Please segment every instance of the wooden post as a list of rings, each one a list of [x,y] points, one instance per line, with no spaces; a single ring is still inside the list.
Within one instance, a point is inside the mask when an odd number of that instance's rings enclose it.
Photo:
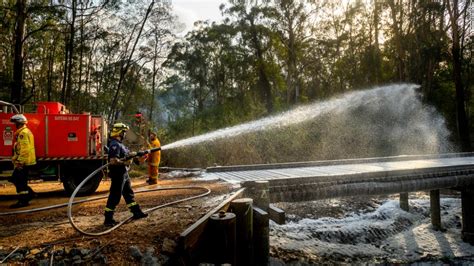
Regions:
[[[208,248],[210,252],[209,257],[210,261],[215,264],[223,264],[228,263],[234,265],[236,264],[236,215],[232,213],[227,213],[222,211],[217,214],[211,215],[209,222],[209,232],[213,235],[210,235],[210,240]]]
[[[462,208],[462,240],[473,245],[474,245],[474,187],[470,187],[462,190],[461,189]]]
[[[259,208],[255,206],[253,207],[254,223],[253,225],[254,229],[254,255],[255,253],[254,261],[255,265],[268,265],[269,261],[269,217],[268,213]]]
[[[260,208],[266,212],[268,212],[268,210],[270,203],[269,186],[269,182],[267,181],[249,181],[242,183],[242,186],[246,188],[244,194],[248,197],[253,199],[254,205]]]
[[[253,265],[253,210],[252,206],[253,200],[250,198],[240,198],[242,199],[237,199],[231,202],[230,207],[230,211],[236,215],[236,249],[237,265]]]
[[[270,205],[268,211],[270,219],[277,223],[278,224],[283,225],[281,224],[285,224],[286,216],[284,211],[275,206],[271,204]]]
[[[431,221],[433,228],[433,229],[437,231],[442,230],[441,222],[440,207],[440,191],[438,190],[431,190],[430,193],[430,203]]]
[[[409,210],[409,204],[408,197],[408,193],[400,193],[400,208],[403,210],[408,212]]]

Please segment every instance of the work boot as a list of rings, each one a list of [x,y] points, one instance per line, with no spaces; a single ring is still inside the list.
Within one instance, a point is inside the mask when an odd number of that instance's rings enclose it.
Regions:
[[[158,184],[157,179],[153,179],[149,178],[147,181],[148,184],[150,185],[157,184],[157,182]]]
[[[114,212],[112,211],[105,211],[104,216],[105,216],[104,225],[110,227],[112,227],[119,223],[113,219]]]
[[[28,193],[25,197],[25,201],[29,201],[28,202],[34,198],[38,197],[37,196],[37,192],[36,194],[29,186],[28,188]]]
[[[139,219],[144,218],[148,216],[148,214],[143,212],[138,204],[137,204],[130,207],[130,210],[133,214],[133,219]]]
[[[24,207],[29,206],[29,202],[28,201],[20,200],[18,202],[9,206],[9,208],[13,209],[20,208]]]

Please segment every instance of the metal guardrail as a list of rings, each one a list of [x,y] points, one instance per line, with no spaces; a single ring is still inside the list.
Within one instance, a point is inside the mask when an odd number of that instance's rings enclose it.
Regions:
[[[341,164],[356,164],[378,162],[389,162],[402,161],[426,159],[452,158],[463,157],[474,157],[474,152],[469,152],[467,153],[452,153],[440,154],[418,155],[404,155],[383,157],[361,158],[349,159],[331,160],[317,161],[295,162],[268,164],[242,165],[222,166],[210,167],[206,168],[206,172],[210,173],[221,172],[238,171],[261,170],[271,169],[292,168],[316,166],[343,165]]]
[[[458,187],[474,185],[474,153],[460,153],[458,154],[450,154],[414,156],[403,156],[376,158],[329,161],[307,162],[266,165],[224,167],[220,173],[217,168],[213,168],[208,174],[214,177],[218,177],[230,182],[237,183],[248,181],[269,181],[271,202],[286,201],[300,201],[349,196],[385,194]]]

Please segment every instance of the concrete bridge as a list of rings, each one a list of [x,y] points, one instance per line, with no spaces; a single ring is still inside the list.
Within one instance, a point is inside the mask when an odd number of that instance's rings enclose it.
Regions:
[[[240,183],[247,188],[261,190],[262,195],[268,192],[268,202],[277,202],[308,201],[314,200],[348,196],[389,194],[400,193],[400,207],[408,211],[408,192],[423,191],[430,191],[431,213],[432,223],[435,229],[441,229],[439,189],[453,189],[461,191],[462,205],[462,232],[464,241],[474,244],[474,153],[458,153],[454,154],[403,156],[360,159],[307,162],[257,165],[216,167],[208,168],[206,175],[219,178],[232,183]]]

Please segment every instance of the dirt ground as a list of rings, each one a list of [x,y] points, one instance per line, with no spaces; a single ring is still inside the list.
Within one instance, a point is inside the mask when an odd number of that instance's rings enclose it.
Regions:
[[[8,261],[39,262],[49,260],[52,253],[56,254],[55,260],[66,258],[73,248],[83,255],[79,262],[85,263],[94,262],[113,264],[127,264],[140,263],[139,259],[132,257],[130,247],[135,246],[142,252],[148,251],[149,255],[159,258],[160,254],[170,255],[173,251],[179,234],[196,221],[203,215],[219,204],[232,189],[227,183],[216,181],[201,181],[191,178],[173,178],[162,173],[162,178],[157,185],[147,186],[145,177],[134,178],[132,182],[135,191],[151,188],[183,186],[201,186],[211,189],[211,194],[205,197],[181,203],[153,211],[147,218],[127,223],[109,234],[103,236],[91,237],[82,235],[72,228],[67,217],[66,208],[61,208],[27,214],[21,214],[2,216],[1,213],[13,211],[7,207],[16,201],[14,196],[15,192],[13,185],[6,183],[0,184],[0,255],[0,259],[17,247],[24,255]],[[74,220],[82,230],[90,232],[98,232],[108,229],[102,225],[103,215],[106,199],[84,203],[74,207]],[[59,182],[37,182],[29,184],[38,194],[37,198],[33,199],[30,206],[18,210],[34,208],[67,202],[69,198],[65,195]],[[203,193],[202,189],[187,189],[185,190],[170,190],[142,193],[136,193],[136,201],[145,209],[183,198]],[[116,211],[115,220],[123,220],[131,215],[122,200]],[[106,180],[101,183],[97,192],[91,196],[107,195],[110,181]],[[64,260],[59,264],[68,264],[75,261],[69,260]]]

